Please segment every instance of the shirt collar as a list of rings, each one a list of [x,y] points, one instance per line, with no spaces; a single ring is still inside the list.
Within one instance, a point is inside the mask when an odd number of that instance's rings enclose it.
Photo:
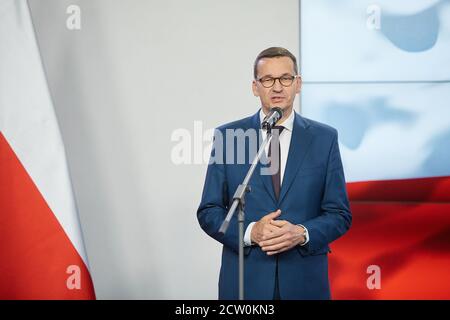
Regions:
[[[292,109],[291,113],[287,119],[282,123],[279,125],[284,127],[288,130],[291,131],[293,130],[294,116],[295,111],[293,110]],[[259,115],[260,119],[260,123],[262,123],[265,117],[265,115],[261,107]]]

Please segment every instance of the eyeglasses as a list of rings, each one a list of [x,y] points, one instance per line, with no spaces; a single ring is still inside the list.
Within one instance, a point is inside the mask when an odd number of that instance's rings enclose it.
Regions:
[[[299,77],[297,76],[287,75],[283,75],[283,76],[275,78],[271,77],[264,77],[256,80],[261,83],[262,86],[266,88],[270,88],[274,86],[276,80],[279,80],[280,84],[285,87],[287,87],[291,86],[295,78]]]

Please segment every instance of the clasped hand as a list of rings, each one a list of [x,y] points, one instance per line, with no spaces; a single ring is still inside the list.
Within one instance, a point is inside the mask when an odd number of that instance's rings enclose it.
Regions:
[[[285,220],[274,220],[281,215],[281,210],[278,209],[277,211],[269,213],[256,222],[251,231],[251,238],[252,242],[258,244],[267,255],[272,255],[289,250],[297,245],[305,242],[304,234],[305,230],[302,226],[295,225]]]

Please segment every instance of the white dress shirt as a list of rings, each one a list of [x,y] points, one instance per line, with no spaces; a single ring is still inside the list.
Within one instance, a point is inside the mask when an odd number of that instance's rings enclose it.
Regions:
[[[295,115],[292,109],[291,113],[287,119],[281,123],[277,124],[279,126],[283,126],[284,128],[279,137],[281,153],[280,154],[280,187],[282,186],[283,178],[287,161],[291,139]],[[251,237],[251,231],[253,227],[256,222],[251,222],[247,228],[244,237],[244,242],[245,246],[252,246]],[[305,234],[306,241],[300,245],[305,245],[309,240],[309,235],[307,229],[303,225],[299,225],[305,228],[306,233]],[[265,115],[261,107],[259,116],[260,118],[260,122],[261,124],[265,116]],[[266,138],[267,134],[266,130],[261,130],[262,139],[264,140]],[[266,157],[267,156],[270,145],[268,143],[265,148]]]

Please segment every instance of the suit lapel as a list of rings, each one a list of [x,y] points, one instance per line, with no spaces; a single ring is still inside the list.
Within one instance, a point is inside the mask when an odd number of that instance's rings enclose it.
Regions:
[[[295,112],[295,117],[291,140],[289,150],[287,161],[280,192],[279,203],[282,202],[295,178],[296,175],[308,151],[308,149],[312,141],[312,135],[307,128],[309,127],[305,120],[299,115]]]

